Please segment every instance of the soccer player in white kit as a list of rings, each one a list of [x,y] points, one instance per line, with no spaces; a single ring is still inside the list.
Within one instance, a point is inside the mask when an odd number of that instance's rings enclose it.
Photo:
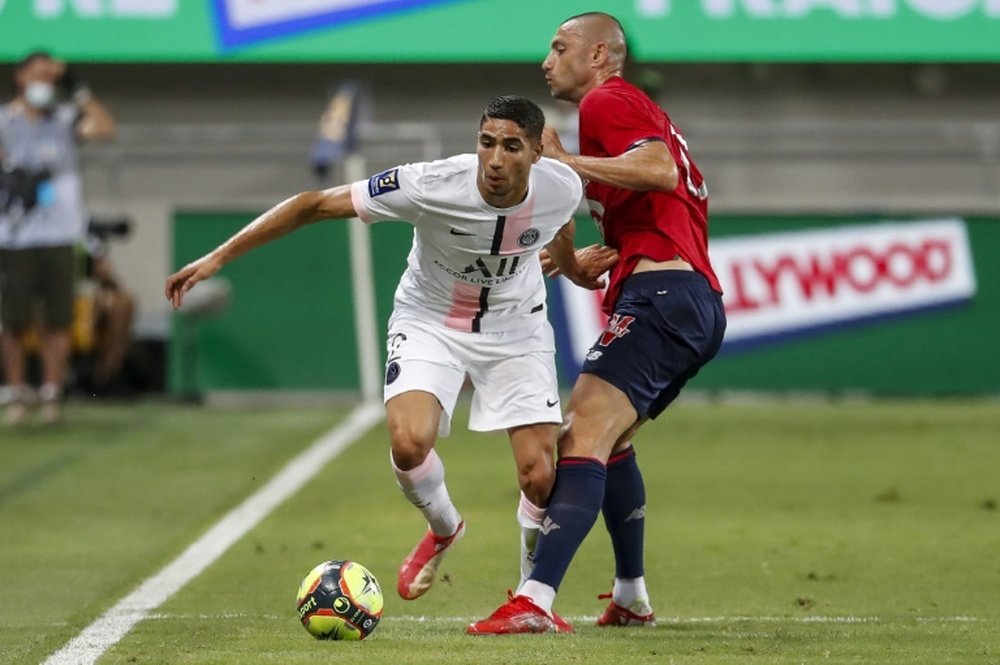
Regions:
[[[593,289],[604,286],[599,276],[618,258],[613,249],[601,248],[574,254],[572,216],[582,196],[581,180],[568,166],[541,156],[544,115],[537,105],[523,97],[505,95],[489,103],[481,119],[476,152],[436,161],[401,165],[360,181],[326,190],[300,193],[267,211],[214,250],[167,278],[165,293],[176,309],[188,290],[243,253],[317,220],[359,217],[368,223],[386,220],[406,221],[415,227],[407,268],[399,282],[389,323],[384,394],[391,445],[391,461],[399,485],[407,499],[423,513],[429,528],[399,569],[397,591],[403,599],[415,599],[430,589],[444,554],[464,535],[465,524],[445,488],[443,463],[433,448],[438,435],[447,435],[458,395],[468,375],[474,388],[469,428],[478,431],[507,430],[512,447],[522,494],[517,514],[521,530],[521,577],[530,573],[532,553],[554,478],[553,450],[561,415],[555,366],[553,334],[545,313],[545,291],[538,253],[544,246],[563,274],[579,285]]]

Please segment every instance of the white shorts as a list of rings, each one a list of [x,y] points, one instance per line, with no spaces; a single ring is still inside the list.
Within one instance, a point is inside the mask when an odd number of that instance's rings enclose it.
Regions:
[[[418,390],[435,394],[443,409],[439,430],[439,436],[447,436],[458,396],[468,375],[474,389],[469,425],[473,431],[491,431],[538,423],[562,423],[555,363],[554,337],[551,327],[543,316],[538,323],[516,331],[483,333],[465,332],[395,314],[389,320],[384,401],[407,391]]]

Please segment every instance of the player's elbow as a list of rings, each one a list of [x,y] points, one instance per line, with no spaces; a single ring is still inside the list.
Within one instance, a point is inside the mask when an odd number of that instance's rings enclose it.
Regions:
[[[647,164],[640,172],[640,176],[632,187],[639,191],[670,193],[675,190],[679,182],[679,174],[676,164],[671,161],[670,163],[658,163]]]
[[[676,163],[672,162],[668,165],[664,165],[659,171],[656,184],[654,188],[658,191],[668,193],[675,190],[679,183],[680,176]]]

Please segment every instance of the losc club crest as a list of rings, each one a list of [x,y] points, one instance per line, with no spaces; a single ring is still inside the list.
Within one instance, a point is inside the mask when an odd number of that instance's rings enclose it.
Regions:
[[[530,228],[520,234],[517,241],[519,246],[523,248],[529,247],[539,240],[540,234],[537,228]]]
[[[600,346],[607,347],[614,341],[624,336],[630,332],[629,327],[635,320],[634,316],[615,313],[611,318],[599,341]]]

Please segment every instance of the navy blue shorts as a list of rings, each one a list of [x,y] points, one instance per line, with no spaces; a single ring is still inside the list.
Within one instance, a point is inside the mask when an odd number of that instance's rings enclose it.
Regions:
[[[655,418],[676,398],[682,388],[720,349],[726,325],[726,321],[721,295],[712,289],[702,274],[691,271],[663,270],[633,274],[624,282],[612,316],[606,329],[588,352],[581,371],[597,376],[624,392],[641,418]]]

